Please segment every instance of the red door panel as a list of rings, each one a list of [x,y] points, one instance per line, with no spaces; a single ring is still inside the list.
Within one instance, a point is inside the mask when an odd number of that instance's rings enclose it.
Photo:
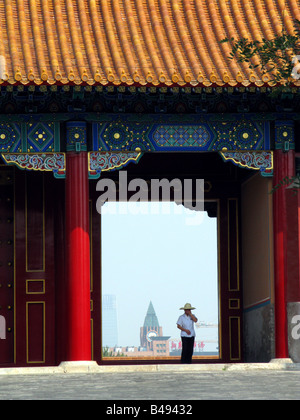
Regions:
[[[16,216],[15,224],[16,276],[16,362],[17,366],[48,365],[55,365],[55,283],[53,205],[53,198],[52,189],[53,183],[52,174],[48,174],[36,172],[23,172],[16,169],[16,196],[15,200]]]
[[[10,168],[0,167],[0,314],[1,318],[0,345],[0,365],[10,364],[14,362],[14,345],[15,341],[14,316],[14,231],[14,171]]]

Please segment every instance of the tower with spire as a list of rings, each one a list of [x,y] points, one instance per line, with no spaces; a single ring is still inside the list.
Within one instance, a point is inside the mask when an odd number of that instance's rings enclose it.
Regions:
[[[162,337],[163,335],[161,326],[159,326],[159,322],[155,311],[152,302],[150,301],[148,309],[145,318],[143,327],[140,328],[140,339],[141,347],[143,347],[147,349],[148,350],[152,350],[153,352],[153,340],[157,337]]]

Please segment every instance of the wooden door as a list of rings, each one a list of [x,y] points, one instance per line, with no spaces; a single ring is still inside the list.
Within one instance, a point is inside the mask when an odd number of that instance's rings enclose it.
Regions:
[[[220,360],[224,362],[241,362],[243,357],[242,352],[242,284],[240,273],[240,244],[239,221],[239,198],[224,198],[219,201],[219,274],[220,316]]]
[[[59,199],[53,190],[52,174],[36,172],[23,172],[16,169],[15,190],[15,279],[16,329],[15,333],[16,339],[16,365],[21,366],[48,365],[55,365],[55,280],[53,202]]]
[[[1,318],[0,345],[0,365],[9,365],[14,363],[15,355],[15,315],[14,294],[15,290],[14,277],[14,170],[6,167],[0,166],[0,314]]]

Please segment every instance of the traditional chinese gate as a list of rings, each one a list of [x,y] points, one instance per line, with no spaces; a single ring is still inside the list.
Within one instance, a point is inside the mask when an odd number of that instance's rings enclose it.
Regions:
[[[1,157],[7,166],[2,167],[1,202],[5,228],[1,233],[1,246],[5,248],[1,280],[1,313],[7,317],[7,341],[1,340],[1,365],[52,365],[64,360],[90,360],[91,356],[101,364],[101,296],[100,237],[101,221],[95,205],[97,199],[95,182],[99,177],[125,167],[134,174],[135,168],[142,168],[146,176],[159,173],[162,178],[167,174],[161,156],[178,156],[173,165],[177,176],[184,178],[184,166],[189,164],[186,152],[194,152],[189,156],[198,157],[198,164],[192,174],[195,178],[201,176],[206,180],[221,168],[228,168],[230,175],[226,188],[222,184],[207,192],[204,198],[217,203],[219,234],[220,340],[220,361],[242,361],[242,282],[240,268],[240,182],[237,177],[247,168],[259,172],[265,177],[273,174],[273,154],[271,150],[270,129],[272,122],[255,116],[227,115],[225,119],[207,115],[205,119],[187,115],[180,120],[172,115],[161,117],[154,115],[141,118],[133,116],[113,115],[98,116],[89,114],[85,121],[68,121],[70,116],[60,116],[60,121],[53,122],[50,116],[28,117],[19,116],[0,123],[0,133],[6,137],[1,146]],[[284,121],[276,126],[276,147],[293,148],[293,123]],[[209,161],[210,171],[202,170]],[[234,162],[236,167],[221,160]],[[138,165],[127,165],[132,162]]]
[[[260,73],[259,67],[229,60],[230,44],[220,42],[223,38],[240,39],[241,34],[253,42],[264,37],[275,38],[282,27],[293,35],[293,19],[299,15],[299,8],[295,0],[269,0],[263,8],[259,1],[228,2],[215,0],[177,1],[84,0],[76,2],[61,0],[0,0],[0,155],[5,167],[1,167],[0,190],[0,318],[7,331],[0,336],[0,365],[56,364],[63,360],[90,360],[92,356],[99,361],[100,326],[101,322],[99,249],[100,218],[95,212],[94,181],[121,168],[143,168],[145,177],[155,171],[163,176],[167,175],[166,164],[159,168],[160,155],[177,155],[176,176],[183,175],[184,153],[206,156],[191,175],[198,176],[204,162],[212,162],[209,153],[220,160],[211,164],[210,171],[221,176],[230,167],[217,192],[213,183],[207,198],[218,201],[220,246],[220,281],[222,348],[221,361],[239,361],[242,357],[241,288],[245,286],[247,303],[243,315],[251,330],[248,342],[258,337],[253,322],[253,306],[269,304],[275,309],[271,327],[260,329],[262,341],[271,336],[275,345],[269,356],[289,358],[288,333],[288,318],[297,314],[300,300],[299,269],[299,198],[290,196],[290,190],[277,189],[270,200],[268,211],[264,214],[273,225],[264,230],[266,247],[261,246],[261,253],[269,264],[266,271],[260,274],[265,287],[261,297],[254,293],[260,284],[240,272],[241,245],[239,241],[240,222],[251,221],[247,227],[252,236],[251,248],[241,232],[248,266],[252,268],[252,253],[260,233],[256,219],[241,204],[240,189],[246,168],[265,177],[273,175],[274,185],[295,175],[295,140],[299,126],[299,80],[295,80],[289,90],[277,91],[270,75]],[[246,201],[260,217],[260,226],[265,227],[256,193],[262,183],[252,181]],[[271,182],[263,182],[265,189],[260,191],[262,196],[269,195]],[[150,167],[145,164],[149,155],[153,157]],[[202,175],[206,180],[210,173],[207,169]]]

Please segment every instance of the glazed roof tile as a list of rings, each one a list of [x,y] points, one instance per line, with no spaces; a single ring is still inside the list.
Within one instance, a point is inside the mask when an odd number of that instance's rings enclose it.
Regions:
[[[300,0],[0,0],[0,83],[69,84],[93,84],[169,86],[173,84],[195,86],[254,84],[260,86],[268,83],[268,79],[262,79],[258,73],[249,70],[247,64],[240,64],[228,59],[231,46],[227,43],[219,44],[224,37],[256,39],[271,38],[280,33],[284,27],[290,34],[293,29],[293,19],[300,19]]]

